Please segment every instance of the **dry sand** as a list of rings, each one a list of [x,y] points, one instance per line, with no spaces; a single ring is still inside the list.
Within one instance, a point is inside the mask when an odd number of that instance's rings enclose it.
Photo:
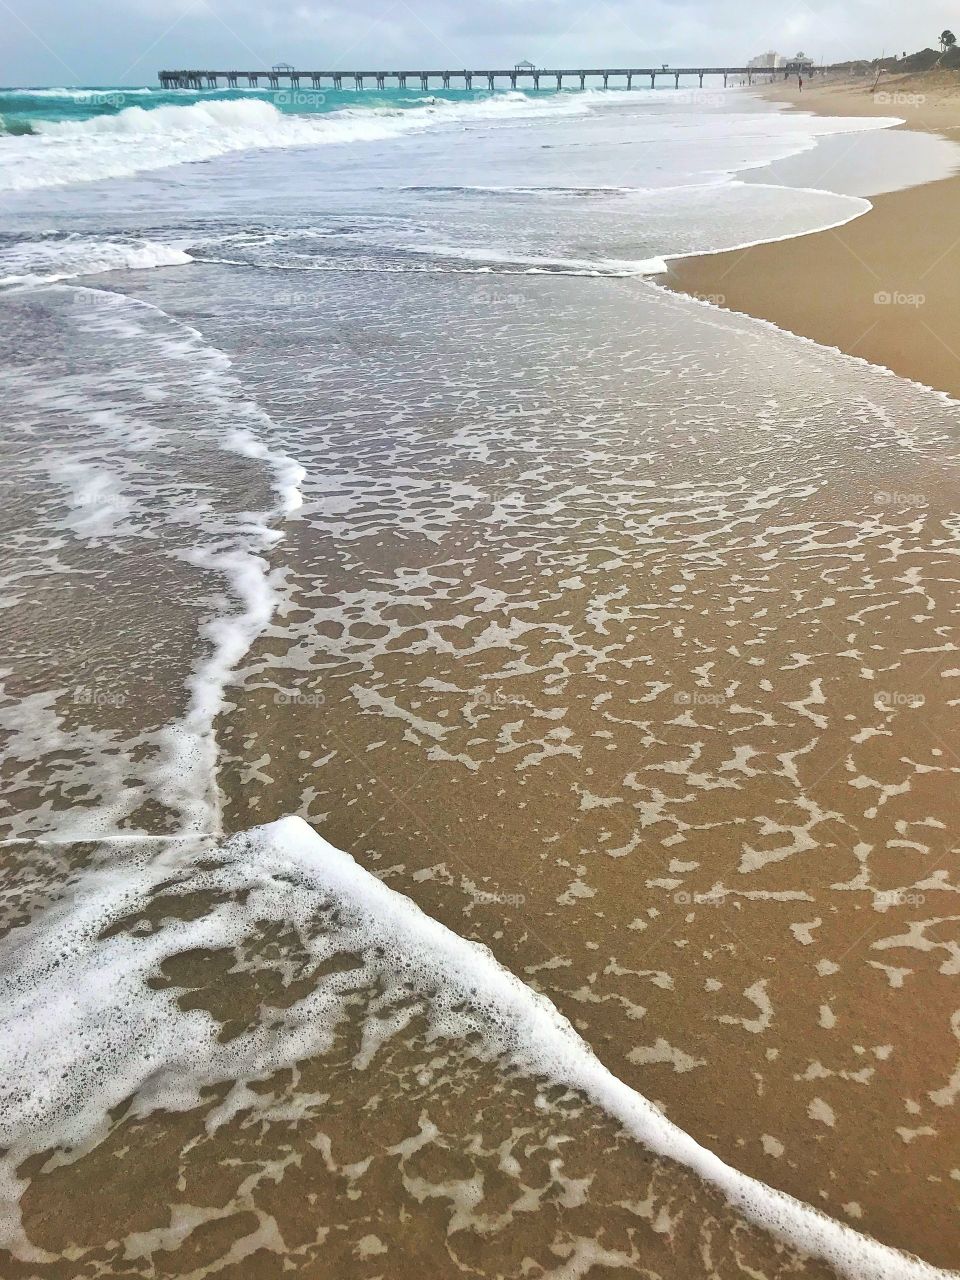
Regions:
[[[960,274],[960,176],[873,198],[873,211],[843,227],[787,241],[672,263],[665,282],[674,289],[718,301],[726,308],[764,318],[790,331],[886,367],[904,376],[960,397],[960,301],[956,285]],[[826,115],[897,115],[906,121],[904,127],[960,139],[960,74],[944,72],[908,77],[885,77],[873,93],[874,81],[819,81],[800,92],[795,81],[777,83],[761,90],[764,97]]]

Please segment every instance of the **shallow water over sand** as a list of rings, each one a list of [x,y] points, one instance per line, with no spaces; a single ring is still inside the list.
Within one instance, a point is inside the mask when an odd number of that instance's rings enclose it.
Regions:
[[[958,1065],[955,812],[956,405],[882,372],[630,279],[490,273],[448,271],[422,225],[417,246],[357,215],[352,248],[319,246],[256,229],[226,264],[210,262],[7,296],[14,360],[31,334],[35,358],[8,390],[7,623],[4,789],[5,972],[11,982],[2,1228],[10,1277],[271,1275],[826,1276],[832,1271],[754,1225],[766,1201],[731,1209],[713,1180],[650,1150],[559,1051],[536,1058],[531,1026],[582,1049],[725,1163],[885,1243],[956,1268]],[[241,834],[294,813],[401,897],[337,896],[332,852]],[[589,256],[630,231],[609,212],[595,241],[566,194],[551,204],[556,252]],[[458,938],[480,942],[524,985],[504,986],[484,958],[472,988],[442,934],[403,925],[411,900]],[[852,1250],[847,1275],[884,1275],[876,1256]]]

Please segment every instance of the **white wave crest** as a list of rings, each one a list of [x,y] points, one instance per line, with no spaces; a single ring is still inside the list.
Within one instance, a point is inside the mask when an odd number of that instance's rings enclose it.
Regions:
[[[121,88],[103,86],[99,87],[76,88],[58,87],[41,87],[37,88],[21,87],[0,90],[0,96],[60,99],[83,102],[104,94],[115,96],[151,96],[159,91],[148,87]]]
[[[0,285],[33,285],[59,282],[115,270],[136,270],[167,266],[187,265],[194,259],[178,245],[139,240],[93,240],[78,236],[70,236],[60,240],[23,243],[0,251]]]
[[[35,134],[4,139],[0,151],[0,191],[17,191],[128,176],[184,163],[208,160],[234,152],[264,148],[303,147],[373,141],[457,121],[549,114],[578,114],[589,109],[571,97],[533,100],[519,93],[507,93],[468,103],[440,101],[407,109],[387,106],[353,107],[322,114],[286,114],[267,101],[214,98],[185,105],[166,105],[148,109],[138,106],[80,121],[38,121]]]

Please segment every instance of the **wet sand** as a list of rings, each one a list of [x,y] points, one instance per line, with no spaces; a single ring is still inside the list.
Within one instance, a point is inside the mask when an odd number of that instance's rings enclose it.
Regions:
[[[872,198],[873,211],[845,226],[783,242],[673,262],[663,280],[669,287],[772,322],[787,330],[893,370],[897,373],[960,398],[960,315],[956,285],[960,272],[960,176]],[[870,81],[812,82],[800,93],[794,81],[759,90],[765,98],[831,116],[894,115],[904,118],[906,129],[929,131],[956,140],[960,135],[960,87],[956,74],[944,73],[936,76],[888,77],[870,94]],[[829,185],[834,159],[822,174]]]
[[[429,276],[404,282],[408,308],[381,308],[382,280],[323,272],[310,325],[294,326],[282,294],[259,294],[251,341],[245,276],[200,264],[187,276],[137,285],[189,317],[212,295],[222,303],[203,327],[265,410],[271,444],[304,463],[303,502],[269,556],[281,604],[233,676],[216,732],[223,826],[230,834],[293,813],[460,937],[484,943],[521,982],[549,997],[608,1069],[729,1165],[885,1243],[957,1267],[956,1114],[960,1096],[956,855],[956,423],[952,407],[895,379],[632,281],[457,276],[438,294]],[[652,1154],[583,1094],[482,1050],[484,1019],[436,1034],[443,981],[398,989],[388,966],[335,945],[337,913],[318,909],[288,865],[231,859],[210,844],[145,895],[131,895],[105,932],[133,960],[150,940],[143,1004],[180,1032],[203,1010],[218,1028],[207,1058],[182,1050],[180,1106],[153,1106],[153,1073],[118,1103],[97,1139],[48,1145],[16,1160],[24,1248],[1,1262],[11,1280],[132,1276],[272,1280],[288,1273],[351,1280],[427,1275],[825,1278],[830,1269],[743,1221],[712,1185]],[[70,784],[75,765],[47,754],[50,789]],[[151,678],[144,673],[118,709],[132,708]],[[224,856],[226,883],[201,879]],[[218,915],[243,922],[217,940]],[[149,558],[137,581],[152,590]]]
[[[678,381],[656,351],[664,316],[626,286],[587,294],[577,280],[530,284],[530,305],[508,311],[495,342],[498,383],[511,420],[474,405],[463,428],[458,388],[477,382],[470,328],[439,315],[417,328],[380,319],[327,392],[333,417],[320,455],[337,480],[321,480],[284,552],[296,607],[256,650],[223,732],[228,817],[236,829],[295,809],[330,840],[459,934],[485,942],[511,971],[549,996],[611,1069],[727,1162],[882,1240],[944,1265],[957,1265],[951,1080],[956,1067],[951,832],[955,825],[952,674],[953,563],[937,550],[951,523],[953,482],[936,460],[953,456],[936,402],[922,395],[888,417],[875,402],[893,381],[877,373],[869,386],[824,353],[795,384],[796,345],[784,337],[772,362],[764,342],[738,330],[713,333]],[[765,353],[765,380],[740,387],[743,431],[715,436],[711,414],[752,345]],[[396,422],[383,436],[350,419],[358,363],[375,387],[390,386]],[[275,420],[297,411],[281,391],[266,401]],[[411,367],[433,388],[426,419]],[[643,328],[622,336],[625,306]]]

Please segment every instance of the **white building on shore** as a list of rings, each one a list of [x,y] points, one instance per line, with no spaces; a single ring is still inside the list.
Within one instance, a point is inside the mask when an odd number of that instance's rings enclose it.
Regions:
[[[783,66],[785,62],[785,58],[775,51],[771,51],[757,56],[748,61],[747,66],[752,69],[777,69]]]

